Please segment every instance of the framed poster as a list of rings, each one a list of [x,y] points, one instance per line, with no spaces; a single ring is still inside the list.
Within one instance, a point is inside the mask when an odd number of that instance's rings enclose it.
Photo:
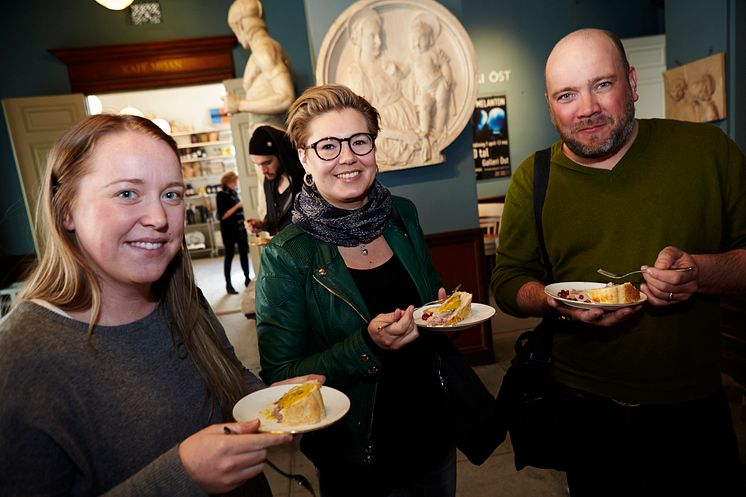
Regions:
[[[473,134],[473,153],[475,164],[475,171],[477,179],[485,179],[497,177],[506,177],[511,175],[507,113],[507,96],[501,96],[481,97],[477,98],[475,108],[472,116]]]

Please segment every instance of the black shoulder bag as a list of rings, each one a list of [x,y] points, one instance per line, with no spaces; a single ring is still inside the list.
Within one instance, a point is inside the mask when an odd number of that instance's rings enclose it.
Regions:
[[[535,329],[522,333],[515,344],[515,356],[504,377],[497,399],[498,408],[508,415],[507,424],[514,452],[516,469],[520,470],[526,466],[562,470],[566,468],[563,452],[564,445],[560,439],[560,431],[556,424],[555,405],[551,387],[551,351],[554,332],[563,322],[546,317]],[[538,238],[548,283],[553,281],[553,272],[549,262],[542,226],[542,211],[549,177],[550,148],[536,152],[534,163],[534,211]]]

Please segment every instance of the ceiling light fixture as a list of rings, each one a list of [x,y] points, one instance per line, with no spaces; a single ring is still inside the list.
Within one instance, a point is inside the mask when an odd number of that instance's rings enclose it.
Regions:
[[[122,10],[126,8],[132,4],[134,0],[96,0],[96,2],[105,7],[112,10]]]

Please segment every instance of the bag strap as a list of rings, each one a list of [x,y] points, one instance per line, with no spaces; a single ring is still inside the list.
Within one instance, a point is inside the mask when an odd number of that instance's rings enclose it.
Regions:
[[[542,217],[543,207],[547,190],[550,171],[551,148],[547,148],[536,152],[534,160],[534,171],[533,194],[534,211],[537,234],[543,262],[549,283],[554,281],[552,268],[550,264],[545,242],[543,230]]]
[[[550,171],[551,147],[536,152],[534,162],[533,204],[537,234],[543,262],[548,282],[554,282],[553,271],[549,259],[543,231],[542,214],[548,183]],[[554,322],[550,323],[550,318],[545,318],[532,332],[537,338],[533,344],[530,359],[543,362],[551,362],[551,352]],[[523,343],[520,337],[516,347]]]

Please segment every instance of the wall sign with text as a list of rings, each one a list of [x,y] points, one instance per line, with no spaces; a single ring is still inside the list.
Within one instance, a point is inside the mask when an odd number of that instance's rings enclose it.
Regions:
[[[509,146],[506,96],[478,97],[472,117],[473,133],[473,150],[475,165],[475,171],[477,179],[484,179],[496,177],[506,177],[511,175]]]

